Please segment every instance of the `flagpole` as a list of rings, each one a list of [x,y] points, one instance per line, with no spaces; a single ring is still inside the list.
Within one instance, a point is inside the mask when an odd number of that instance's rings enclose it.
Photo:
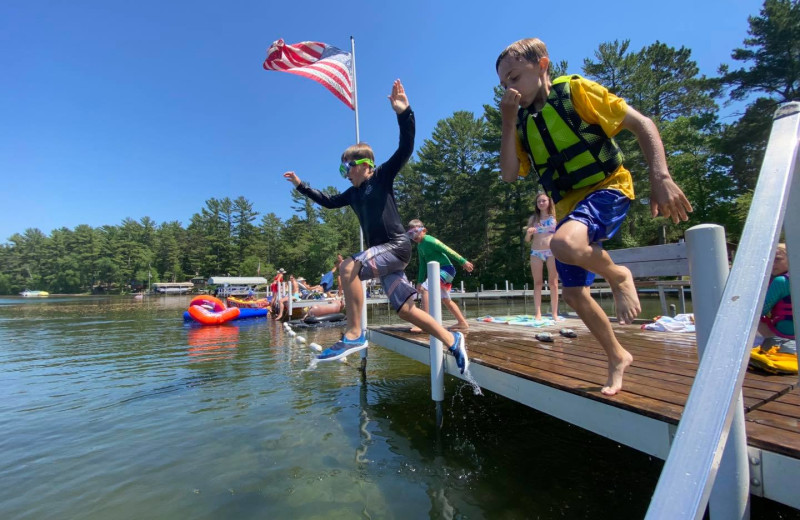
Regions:
[[[360,142],[359,120],[358,111],[357,79],[356,78],[356,67],[355,50],[354,37],[351,35],[351,48],[352,62],[351,62],[353,85],[353,99],[355,118],[355,129],[356,143]]]
[[[356,62],[354,38],[355,37],[351,36],[351,54],[352,58],[351,65],[351,69],[353,85],[353,102],[355,118],[355,133],[356,143],[360,142],[359,118],[358,113],[358,100],[357,89],[356,66]],[[363,231],[359,226],[360,232],[360,250],[364,251],[364,244]]]
[[[355,129],[356,143],[360,142],[359,120],[358,113],[358,100],[357,89],[356,66],[356,61],[354,37],[351,35],[351,54],[352,58],[351,65],[351,69],[353,85],[353,100],[355,119]],[[362,281],[362,293],[363,303],[361,311],[361,318],[362,328],[366,330],[367,324],[367,300],[366,281]],[[361,370],[365,372],[367,359],[367,348],[361,351]],[[360,233],[360,250],[364,251],[364,239],[363,230],[359,225]]]

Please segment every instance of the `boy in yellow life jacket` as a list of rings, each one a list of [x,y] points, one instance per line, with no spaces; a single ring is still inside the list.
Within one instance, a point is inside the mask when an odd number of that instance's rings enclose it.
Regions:
[[[632,275],[626,267],[616,265],[602,247],[602,241],[612,238],[622,224],[634,195],[631,174],[622,164],[622,155],[612,137],[623,129],[633,132],[649,165],[651,189],[651,214],[669,217],[675,222],[688,220],[691,205],[669,174],[662,142],[655,124],[598,84],[576,75],[558,78],[552,84],[548,76],[549,58],[545,44],[538,38],[518,40],[506,48],[496,60],[496,70],[505,93],[500,103],[502,122],[500,164],[502,179],[511,183],[535,169],[544,188],[556,203],[556,214],[562,217],[550,244],[562,286],[563,298],[576,312],[605,350],[608,358],[608,380],[601,393],[612,396],[621,389],[624,371],[633,361],[632,355],[620,345],[603,310],[591,297],[589,289],[596,272],[608,281],[613,292],[619,324],[630,324],[641,310]]]

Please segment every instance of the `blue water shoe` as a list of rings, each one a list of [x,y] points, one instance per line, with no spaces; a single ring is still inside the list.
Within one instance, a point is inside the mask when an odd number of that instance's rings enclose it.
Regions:
[[[364,349],[368,347],[368,342],[365,337],[365,333],[363,331],[361,335],[358,339],[352,340],[343,335],[342,339],[329,348],[326,349],[316,358],[321,361],[333,361]]]
[[[451,352],[455,358],[457,365],[459,368],[462,375],[467,369],[469,365],[469,361],[465,344],[464,335],[459,332],[452,332],[455,339],[454,344],[447,349]]]

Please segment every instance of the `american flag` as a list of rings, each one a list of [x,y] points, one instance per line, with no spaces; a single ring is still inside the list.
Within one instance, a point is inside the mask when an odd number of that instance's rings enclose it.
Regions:
[[[320,42],[308,41],[287,45],[281,38],[272,44],[267,52],[267,57],[263,64],[264,69],[293,73],[311,79],[320,83],[350,108],[354,110],[351,71],[352,55],[337,48]]]

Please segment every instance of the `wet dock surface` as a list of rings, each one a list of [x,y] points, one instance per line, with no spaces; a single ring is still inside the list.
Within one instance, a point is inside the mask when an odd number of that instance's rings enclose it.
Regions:
[[[604,351],[582,322],[574,317],[555,325],[540,328],[477,321],[472,319],[466,337],[466,344],[472,363],[519,378],[602,403],[662,422],[675,425],[680,419],[698,367],[695,333],[671,333],[641,330],[639,325],[624,326],[613,323],[619,342],[634,356],[634,362],[625,372],[623,391],[614,396],[605,396],[600,391],[607,378],[607,363]],[[800,460],[800,392],[797,375],[783,376],[755,372],[748,369],[742,388],[749,445]],[[369,327],[375,332],[419,346],[428,347],[429,336],[409,333],[410,325]],[[559,330],[566,327],[578,333],[576,339],[559,336]],[[541,342],[534,336],[541,332],[551,332],[554,342]],[[481,386],[481,379],[476,375],[476,382]],[[455,322],[444,322],[447,327]]]

